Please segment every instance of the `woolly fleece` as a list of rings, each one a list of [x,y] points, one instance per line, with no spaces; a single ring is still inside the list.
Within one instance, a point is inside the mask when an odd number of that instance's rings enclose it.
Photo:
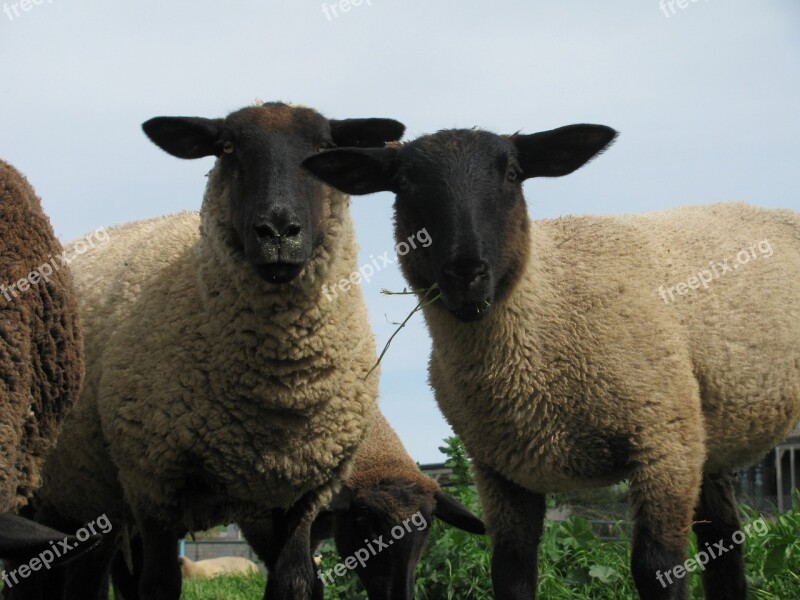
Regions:
[[[76,275],[87,336],[89,377],[80,408],[88,423],[75,423],[75,435],[63,460],[85,465],[83,479],[89,482],[97,471],[118,474],[128,501],[144,513],[171,522],[184,531],[205,529],[213,525],[266,516],[271,508],[288,508],[308,491],[317,490],[322,504],[348,470],[375,412],[378,376],[364,377],[377,359],[362,296],[356,289],[328,303],[319,290],[356,272],[357,249],[346,196],[329,189],[325,204],[323,241],[296,281],[277,287],[258,278],[247,263],[234,258],[230,236],[228,187],[215,168],[211,173],[201,213],[184,213],[109,230],[110,240],[79,265]],[[90,494],[114,502],[113,476],[104,489]],[[57,496],[61,476],[54,468],[48,490]],[[114,464],[97,465],[109,452]],[[99,416],[100,428],[91,422]]]
[[[526,530],[501,504],[509,499],[491,482],[494,472],[527,490],[544,493],[608,484],[630,476],[633,515],[669,544],[681,544],[689,528],[702,473],[722,473],[755,461],[788,434],[800,415],[800,216],[790,211],[761,209],[736,202],[624,217],[570,217],[532,222],[528,267],[513,291],[480,322],[462,324],[437,306],[424,311],[433,340],[429,377],[441,409],[474,458],[491,534]],[[673,286],[763,240],[768,240],[774,255],[757,257],[699,288],[665,303],[658,288]]]
[[[15,287],[16,299],[9,290],[10,302],[0,294],[0,512],[14,510],[26,504],[32,492],[40,483],[39,469],[44,456],[54,443],[62,421],[78,396],[83,375],[82,343],[77,307],[69,271],[65,265],[49,277],[49,282],[42,280],[25,291]],[[54,258],[59,266],[62,249],[34,191],[23,175],[6,162],[0,161],[0,284],[11,286]]]

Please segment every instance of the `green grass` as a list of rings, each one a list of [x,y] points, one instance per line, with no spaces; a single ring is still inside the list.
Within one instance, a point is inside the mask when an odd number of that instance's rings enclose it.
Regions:
[[[183,582],[182,600],[259,600],[264,596],[265,580],[260,574],[240,577],[221,577],[208,580],[187,580]]]

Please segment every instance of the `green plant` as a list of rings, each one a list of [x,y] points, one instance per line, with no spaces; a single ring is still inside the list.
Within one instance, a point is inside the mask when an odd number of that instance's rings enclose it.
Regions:
[[[539,572],[538,597],[556,600],[639,600],[630,573],[629,523],[618,521],[613,529],[619,540],[603,541],[594,533],[590,522],[578,515],[561,522],[546,522],[539,550]],[[416,571],[416,598],[423,600],[492,600],[490,572],[491,544],[487,537],[474,536],[444,525],[438,520],[433,523],[428,545]],[[751,600],[793,600],[799,597],[800,583],[800,494],[796,494],[791,509],[781,515],[764,517],[768,530],[761,536],[751,524],[763,516],[746,506],[741,507],[745,518],[743,529],[749,524],[751,533],[745,540],[746,568]],[[481,512],[466,452],[458,437],[446,438],[442,451],[453,471],[447,491],[477,514]],[[349,572],[326,588],[326,600],[365,599],[366,595],[356,577]],[[625,491],[623,487],[609,492],[567,497],[573,503],[592,507],[592,499],[617,501]],[[691,600],[701,600],[703,596],[699,571],[688,575]],[[331,544],[326,546],[323,561],[324,568],[331,568],[341,560]],[[695,538],[691,536],[687,557],[692,557],[697,551]]]

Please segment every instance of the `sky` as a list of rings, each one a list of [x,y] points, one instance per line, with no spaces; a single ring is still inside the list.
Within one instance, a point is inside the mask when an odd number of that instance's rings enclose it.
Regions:
[[[139,124],[156,115],[221,117],[258,99],[291,101],[313,107],[330,118],[391,117],[407,124],[406,139],[450,127],[480,127],[500,133],[529,133],[574,123],[602,123],[621,131],[619,139],[605,155],[568,178],[526,181],[524,190],[533,219],[572,214],[621,214],[728,200],[742,200],[761,206],[800,209],[800,2],[789,0],[660,0],[573,1],[509,0],[470,3],[453,0],[356,0],[324,3],[319,0],[155,1],[43,0],[0,2],[0,156],[21,169],[35,186],[61,240],[69,241],[99,227],[199,208],[212,158],[182,162],[159,150],[144,137]],[[421,315],[416,315],[394,342],[382,364],[381,407],[417,462],[442,462],[439,447],[450,432],[427,383],[428,336]],[[411,298],[381,295],[381,289],[401,290],[405,284],[395,263],[362,285],[379,350],[413,306]],[[391,196],[385,193],[353,199],[352,209],[361,250],[360,263],[393,251]]]

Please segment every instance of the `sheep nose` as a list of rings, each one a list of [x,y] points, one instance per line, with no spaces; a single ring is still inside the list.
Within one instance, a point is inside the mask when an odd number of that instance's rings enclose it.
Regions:
[[[488,264],[484,261],[471,261],[467,262],[452,262],[444,266],[442,270],[443,274],[448,278],[452,280],[466,285],[466,287],[470,288],[480,284],[489,277]]]
[[[257,236],[262,240],[270,240],[282,238],[298,238],[302,232],[302,227],[296,220],[289,218],[287,219],[266,219],[262,220],[255,225],[254,230]]]

